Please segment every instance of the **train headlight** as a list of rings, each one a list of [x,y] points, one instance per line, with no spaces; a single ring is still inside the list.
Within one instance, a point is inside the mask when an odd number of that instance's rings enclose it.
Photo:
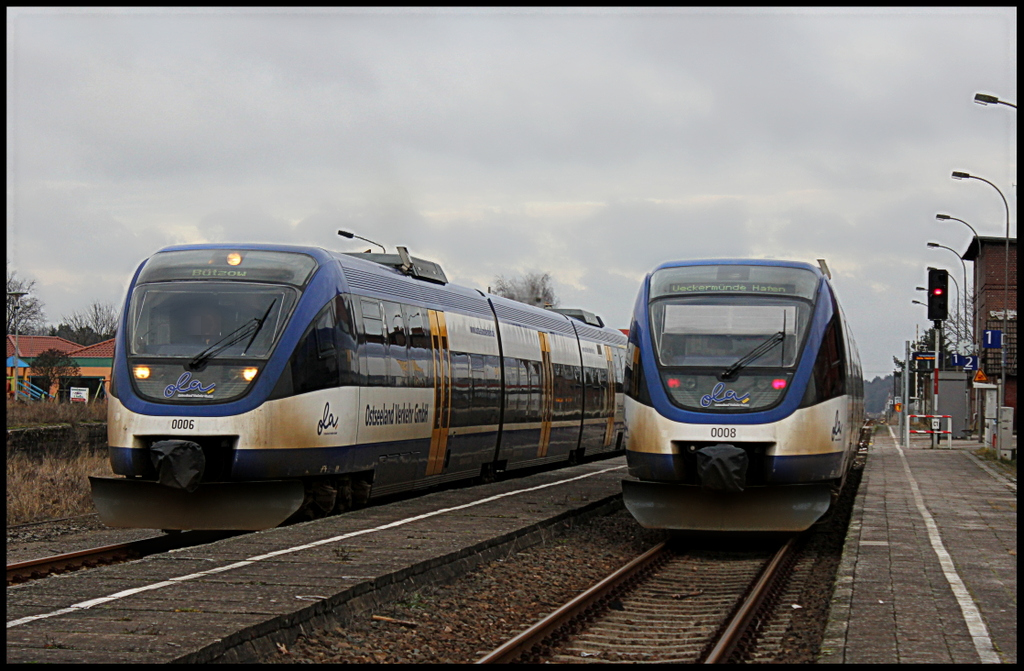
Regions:
[[[255,367],[250,367],[242,370],[242,375],[243,379],[247,382],[251,382],[255,378],[257,374],[259,369]]]
[[[135,366],[133,370],[135,378],[141,380],[150,378],[151,373],[151,369],[147,366]]]
[[[232,252],[227,255],[227,261],[228,265],[235,266],[241,265],[242,258],[241,254],[236,252]]]

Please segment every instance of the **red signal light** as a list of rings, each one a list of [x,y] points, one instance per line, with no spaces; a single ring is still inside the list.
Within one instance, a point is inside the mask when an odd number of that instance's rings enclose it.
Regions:
[[[937,288],[934,288],[932,293],[937,296],[943,294],[943,289],[939,287],[935,287]]]

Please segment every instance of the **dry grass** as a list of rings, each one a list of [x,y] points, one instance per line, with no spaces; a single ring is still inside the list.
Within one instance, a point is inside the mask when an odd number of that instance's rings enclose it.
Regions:
[[[105,422],[107,418],[107,399],[85,403],[77,403],[42,401],[13,401],[8,399],[6,407],[7,419],[7,428],[60,424],[71,424],[83,422]]]
[[[54,519],[95,512],[91,497],[88,476],[93,475],[113,476],[106,453],[86,452],[77,457],[57,457],[48,455],[41,458],[19,454],[7,455],[7,526],[46,519]]]
[[[7,525],[72,516],[94,512],[88,480],[89,475],[113,475],[106,453],[84,450],[78,457],[56,456],[31,456],[7,453]],[[26,402],[8,400],[6,408],[8,428],[106,421],[107,400],[87,403]]]

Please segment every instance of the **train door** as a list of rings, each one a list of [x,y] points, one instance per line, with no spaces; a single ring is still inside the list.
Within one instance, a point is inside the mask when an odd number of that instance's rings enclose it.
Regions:
[[[451,418],[452,390],[452,365],[445,314],[441,311],[429,310],[430,333],[432,349],[432,364],[434,395],[431,440],[426,471],[426,476],[437,475],[443,471],[448,448],[449,430]]]
[[[543,332],[538,332],[541,348],[541,430],[536,457],[541,458],[546,457],[550,443],[553,415],[555,394],[554,385],[554,372],[551,357],[551,336]]]
[[[604,411],[606,419],[606,431],[603,443],[603,448],[609,448],[612,444],[615,431],[615,361],[613,357],[613,347],[607,345],[603,347],[606,358],[606,366],[605,370],[606,374],[604,394]]]

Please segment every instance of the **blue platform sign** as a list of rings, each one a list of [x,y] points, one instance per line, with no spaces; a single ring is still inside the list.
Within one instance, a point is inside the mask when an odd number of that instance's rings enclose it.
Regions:
[[[964,358],[963,369],[966,371],[973,371],[978,370],[978,364],[979,356],[966,356]]]
[[[985,330],[983,338],[983,347],[997,349],[1002,348],[1002,330]]]
[[[950,367],[960,367],[965,365],[965,357],[957,353],[950,353]]]

